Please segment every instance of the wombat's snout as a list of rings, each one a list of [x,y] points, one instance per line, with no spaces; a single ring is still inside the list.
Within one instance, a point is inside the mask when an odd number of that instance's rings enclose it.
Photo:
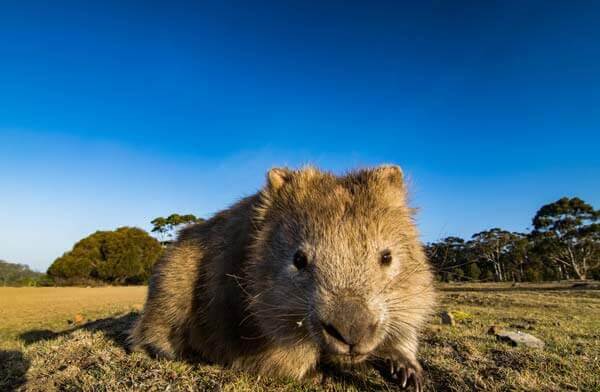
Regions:
[[[354,299],[344,299],[336,304],[335,308],[328,317],[320,320],[322,329],[323,337],[326,345],[331,354],[344,355],[353,355],[360,356],[368,353],[374,348],[375,344],[374,340],[379,326],[378,320],[375,316],[360,300]]]

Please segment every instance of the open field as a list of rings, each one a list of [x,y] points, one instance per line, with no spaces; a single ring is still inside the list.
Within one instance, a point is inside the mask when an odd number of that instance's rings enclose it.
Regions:
[[[89,288],[67,287],[26,287],[22,288],[0,287],[0,349],[17,344],[19,335],[28,331],[41,330],[61,331],[72,327],[69,321],[74,322],[75,316],[79,314],[86,320],[92,320],[141,308],[145,300],[146,287],[139,286],[129,287],[101,287]]]
[[[396,390],[395,386],[385,383],[375,371],[362,369],[340,371],[328,369],[322,382],[296,383],[284,380],[261,379],[208,365],[150,359],[138,353],[128,354],[124,348],[123,333],[131,323],[144,299],[145,287],[106,287],[102,288],[0,288],[0,391],[13,390],[181,390],[269,391],[274,390],[315,391]],[[587,287],[573,289],[570,284],[521,285],[514,287],[508,284],[441,285],[441,308],[456,313],[458,323],[454,326],[441,325],[437,317],[432,320],[422,339],[421,361],[427,374],[426,390],[538,390],[542,391],[571,390],[600,391],[600,290]],[[486,333],[491,325],[523,330],[545,340],[546,346],[542,349],[511,346]]]

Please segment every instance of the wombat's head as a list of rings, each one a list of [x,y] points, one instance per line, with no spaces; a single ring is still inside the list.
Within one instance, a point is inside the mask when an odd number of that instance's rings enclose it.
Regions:
[[[412,211],[406,204],[406,194],[401,170],[398,166],[386,165],[371,169],[361,170],[339,177],[310,167],[295,171],[277,168],[269,171],[266,186],[261,195],[261,202],[256,212],[257,236],[252,247],[252,256],[247,270],[250,308],[264,335],[283,343],[311,342],[329,358],[341,362],[361,362],[387,339],[397,342],[412,337],[430,310],[433,300],[430,271],[424,257],[412,219]]]

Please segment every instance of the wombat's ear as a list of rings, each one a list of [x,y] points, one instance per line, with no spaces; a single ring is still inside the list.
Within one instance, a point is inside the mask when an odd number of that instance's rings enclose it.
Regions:
[[[380,180],[388,184],[399,187],[403,187],[403,174],[402,169],[397,165],[389,164],[385,164],[377,167],[373,170],[373,174]]]
[[[267,176],[267,182],[269,189],[273,190],[277,190],[281,188],[291,177],[292,173],[288,168],[273,168],[268,171]]]

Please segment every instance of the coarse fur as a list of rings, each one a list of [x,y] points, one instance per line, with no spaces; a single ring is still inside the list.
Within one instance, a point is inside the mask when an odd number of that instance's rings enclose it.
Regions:
[[[416,357],[419,331],[433,308],[435,300],[431,274],[413,220],[413,210],[407,205],[405,185],[400,167],[384,165],[338,176],[310,167],[294,170],[278,168],[269,170],[266,186],[258,193],[244,199],[205,222],[187,227],[154,268],[144,310],[131,331],[130,340],[133,348],[144,349],[155,355],[174,358],[196,355],[208,361],[259,374],[300,379],[314,372],[321,361],[337,364],[373,363],[404,386],[411,382],[420,390],[421,370]]]

